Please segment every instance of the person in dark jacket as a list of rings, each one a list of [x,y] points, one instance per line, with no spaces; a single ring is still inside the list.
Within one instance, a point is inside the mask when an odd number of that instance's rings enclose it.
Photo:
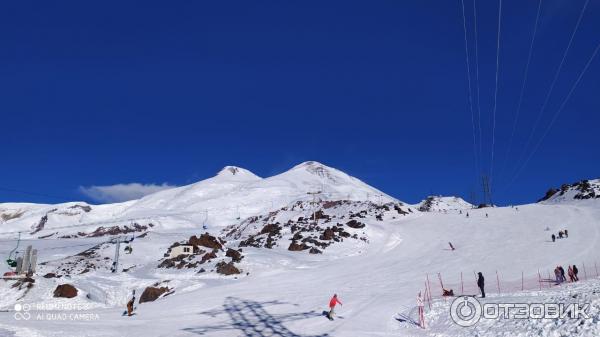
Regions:
[[[561,266],[558,267],[558,268],[560,272],[561,278],[561,283],[564,282],[568,281],[567,280],[565,276],[565,271],[563,267]]]
[[[553,242],[555,242],[556,238],[555,234],[553,234],[551,235],[552,241]]]
[[[578,270],[576,266],[577,265],[573,265],[573,270],[575,281],[579,281],[578,276]]]
[[[568,230],[566,229],[565,228],[564,233],[565,237],[568,238]]]
[[[482,298],[485,298],[484,282],[484,278],[482,274],[482,272],[478,272],[478,277],[477,284],[481,292]]]

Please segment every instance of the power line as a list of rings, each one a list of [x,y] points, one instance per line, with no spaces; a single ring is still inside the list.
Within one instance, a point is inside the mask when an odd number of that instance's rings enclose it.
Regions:
[[[547,135],[561,112],[565,108],[566,104],[571,97],[574,91],[579,84],[584,75],[587,71],[592,62],[600,50],[600,43],[599,43],[584,67],[565,98],[562,102],[559,108],[555,113],[552,118],[550,123],[535,146],[533,150],[527,158],[514,177],[507,188],[515,182],[519,175],[524,169],[527,165],[531,158],[532,158],[539,148],[544,139]]]
[[[511,151],[515,133],[516,131],[516,127],[519,121],[524,94],[528,78],[529,69],[532,57],[533,52],[533,48],[537,33],[542,4],[543,0],[539,0],[536,17],[534,25],[533,32],[525,68],[523,81],[520,92],[516,112],[515,119],[514,119],[510,138],[509,139],[509,143],[505,157],[501,168],[500,177],[503,178],[506,167],[507,161]]]
[[[589,2],[589,0],[586,0],[582,8],[578,19],[574,29],[571,35],[567,46],[564,52],[560,63],[555,73],[548,92],[532,129],[530,133],[526,143],[517,162],[517,165],[521,163],[526,154],[530,144],[533,139],[548,103],[565,62],[566,58],[583,17]]]
[[[477,152],[476,135],[474,117],[473,103],[472,94],[471,77],[470,64],[468,46],[467,34],[466,23],[465,11],[464,0],[461,0],[464,36],[467,72],[468,84],[468,96],[469,106],[471,114],[471,119],[473,138],[473,144],[475,165],[476,177],[479,173],[479,165]]]
[[[479,68],[478,45],[478,34],[477,13],[476,0],[473,1],[474,25],[474,38],[475,54],[476,76],[477,103],[478,119],[479,148],[480,173],[479,171],[478,174],[481,174],[483,164],[482,163],[483,154],[482,145],[482,138],[481,115],[480,99]]]
[[[502,0],[499,0],[498,21],[497,41],[496,64],[495,87],[494,95],[493,114],[492,142],[491,157],[490,170],[489,187],[490,195],[492,190],[493,172],[494,161],[495,139],[496,122],[497,102],[498,87],[499,69],[500,37],[501,39],[501,24],[502,4]]]

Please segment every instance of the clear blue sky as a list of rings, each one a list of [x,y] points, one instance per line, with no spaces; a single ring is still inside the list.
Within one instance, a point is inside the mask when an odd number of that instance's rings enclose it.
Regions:
[[[212,176],[224,165],[238,165],[265,177],[279,173],[302,161],[313,160],[341,169],[400,199],[414,203],[431,193],[468,196],[477,187],[460,0],[444,1],[262,1],[162,2],[16,1],[3,3],[0,13],[0,92],[1,130],[0,201],[59,202],[69,200],[92,200],[81,192],[80,186],[103,186],[126,183],[183,185]],[[600,176],[599,136],[600,114],[600,57],[594,60],[542,144],[512,186],[508,186],[542,105],[585,0],[544,0],[521,112],[511,153],[506,155],[524,73],[538,0],[503,0],[493,184],[495,201],[502,204],[535,201],[550,187],[581,179]],[[485,172],[490,172],[498,2],[478,1],[478,14],[482,163]],[[532,142],[536,143],[600,40],[600,0],[591,0]],[[472,0],[465,0],[473,85],[475,90]]]

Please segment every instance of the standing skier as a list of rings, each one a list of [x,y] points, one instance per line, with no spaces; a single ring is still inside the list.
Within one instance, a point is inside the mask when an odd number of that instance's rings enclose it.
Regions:
[[[481,292],[482,298],[485,298],[484,282],[484,278],[482,274],[482,272],[478,272],[478,275],[477,284]]]
[[[575,281],[579,281],[578,276],[578,269],[575,264],[574,266],[573,264],[573,269],[574,277]]]
[[[561,283],[562,279],[559,267],[558,266],[554,269],[555,279],[557,285]]]
[[[568,238],[568,230],[566,229],[565,228],[564,233],[565,237]]]
[[[128,301],[127,306],[127,314],[128,316],[132,316],[133,314],[135,299],[135,290],[133,290],[132,294],[132,298]]]
[[[551,235],[552,241],[553,242],[555,242],[556,238],[555,234],[553,234]]]
[[[331,320],[333,320],[334,310],[335,306],[339,303],[341,305],[342,305],[337,296],[337,294],[334,294],[329,303],[329,307],[330,309],[327,317]]]

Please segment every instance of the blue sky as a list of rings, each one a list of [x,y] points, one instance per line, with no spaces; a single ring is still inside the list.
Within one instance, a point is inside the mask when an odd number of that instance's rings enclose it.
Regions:
[[[469,197],[472,190],[479,191],[475,164],[460,0],[446,1],[324,1],[110,2],[5,2],[0,13],[0,92],[1,130],[0,201],[60,202],[70,200],[102,201],[110,199],[86,192],[87,187],[137,183],[130,193],[143,192],[146,184],[181,185],[210,177],[225,165],[239,165],[263,177],[279,173],[305,160],[316,160],[343,170],[404,201],[415,202],[431,193]],[[508,149],[538,4],[537,0],[503,0],[494,158],[491,164],[498,2],[478,1],[478,49],[480,82],[475,81],[473,22],[473,0],[465,0],[473,92],[480,85],[482,172],[493,172],[492,184],[495,202],[502,204],[536,201],[550,186],[599,176],[600,58],[593,60],[545,139],[511,185],[516,172],[533,149],[524,147],[533,130],[532,144],[536,144],[600,41],[600,1],[590,0],[538,127],[534,125],[585,1],[544,0],[519,119],[510,153]]]

